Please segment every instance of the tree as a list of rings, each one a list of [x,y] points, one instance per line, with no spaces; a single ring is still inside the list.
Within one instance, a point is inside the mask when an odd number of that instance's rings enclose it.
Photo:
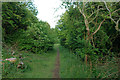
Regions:
[[[114,23],[109,22],[111,20],[109,16],[110,16],[108,11],[107,10],[107,9],[103,2],[99,3],[91,2],[63,2],[63,4],[62,4],[67,10],[63,15],[59,21],[57,27],[60,31],[60,34],[61,44],[68,48],[72,49],[73,50],[72,52],[79,54],[83,57],[85,57],[86,63],[87,63],[88,59],[90,62],[93,58],[93,57],[97,59],[98,56],[101,57],[104,55],[108,55],[108,52],[109,54],[111,50],[109,46],[112,46],[113,41],[110,40],[113,39],[113,37],[109,37],[112,36],[118,35],[117,30],[115,31],[116,28],[111,27],[114,26]],[[114,17],[117,16],[115,19],[118,19],[117,21],[119,21],[118,13],[119,9],[118,4],[118,2],[114,3],[110,3],[108,4],[112,6],[108,6],[113,10],[112,14],[115,14]],[[110,35],[108,31],[113,31],[114,33]],[[110,26],[108,26],[108,22],[109,23]],[[116,6],[116,7],[113,6],[117,5]],[[109,30],[107,29],[108,27],[109,29]],[[78,32],[78,33],[75,32],[79,31]],[[114,38],[114,39],[115,39],[118,37]],[[113,29],[115,30],[112,30]],[[85,55],[87,56],[84,56]],[[87,57],[88,56],[90,57]]]
[[[34,53],[43,53],[48,51],[49,50],[53,49],[54,41],[52,34],[51,36],[52,30],[51,31],[50,26],[47,22],[39,21],[36,16],[38,12],[34,4],[32,3],[34,2],[16,2],[14,3],[10,2],[6,2],[8,3],[3,3],[2,15],[3,19],[3,23],[2,25],[4,36],[3,35],[4,41],[5,43],[14,44],[18,45],[20,50],[26,50],[30,51]]]

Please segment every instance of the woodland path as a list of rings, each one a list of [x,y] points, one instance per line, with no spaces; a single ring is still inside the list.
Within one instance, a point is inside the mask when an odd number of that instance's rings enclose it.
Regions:
[[[58,47],[57,52],[56,60],[55,67],[53,74],[53,78],[59,78],[59,74],[60,62],[59,49]]]
[[[59,71],[60,65],[60,61],[59,57],[60,59],[59,50],[59,46],[60,45],[56,44],[54,45],[54,49],[46,53],[42,54],[28,54],[30,55],[26,57],[26,60],[24,60],[30,67],[31,69],[26,71],[26,72],[21,73],[23,74],[17,73],[16,75],[19,79],[19,77],[24,78],[59,78]]]

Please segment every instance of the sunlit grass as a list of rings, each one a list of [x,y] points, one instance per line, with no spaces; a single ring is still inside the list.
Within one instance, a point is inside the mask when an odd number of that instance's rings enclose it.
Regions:
[[[30,52],[25,53],[24,50],[22,53],[24,56],[25,57],[23,62],[24,62],[25,65],[27,65],[28,69],[24,70],[26,71],[21,71],[19,68],[18,72],[16,66],[13,66],[13,69],[11,69],[10,73],[6,74],[8,75],[3,77],[6,78],[52,78],[53,76],[53,70],[55,66],[55,63],[57,48],[58,45],[55,45],[53,50],[50,51],[46,53],[41,54],[37,54],[29,53]],[[6,55],[5,57],[7,57]],[[7,68],[6,69],[7,71]]]

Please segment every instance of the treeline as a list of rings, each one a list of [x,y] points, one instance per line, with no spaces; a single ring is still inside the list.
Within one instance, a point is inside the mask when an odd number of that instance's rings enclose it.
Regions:
[[[114,57],[117,56],[118,58],[120,51],[120,35],[119,33],[120,29],[119,25],[120,21],[120,10],[119,6],[120,2],[114,2],[110,3],[102,2],[96,3],[98,2],[89,2],[85,3],[81,2],[63,2],[61,6],[66,8],[66,12],[62,15],[60,20],[58,22],[56,28],[58,31],[58,37],[59,35],[61,45],[67,48],[74,54],[81,58],[81,59],[87,63],[87,61],[94,62],[98,59],[106,58],[104,57],[106,56]]]
[[[6,3],[2,3],[2,35],[3,43],[13,45],[17,45],[15,46],[19,47],[19,50],[25,50],[30,51],[34,53],[41,53],[46,52],[51,49],[52,49],[54,44],[55,40],[53,37],[55,30],[50,28],[50,26],[47,22],[41,21],[38,20],[36,16],[38,13],[36,6],[32,3],[34,2],[4,2]]]

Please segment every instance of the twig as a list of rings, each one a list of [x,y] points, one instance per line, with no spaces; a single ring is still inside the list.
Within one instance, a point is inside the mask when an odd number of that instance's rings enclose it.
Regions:
[[[111,69],[105,72],[104,77],[105,75],[106,74],[114,68],[111,68]]]
[[[111,13],[112,14],[120,10],[120,8]]]
[[[100,24],[96,31],[91,35],[94,35],[97,31],[98,33],[98,31],[100,28],[102,24],[105,20],[105,18]]]
[[[116,72],[114,72],[111,74],[102,78],[101,80],[104,78],[108,77],[114,74],[118,73],[118,71]]]
[[[119,27],[118,27],[119,21],[120,21],[120,18],[116,21],[112,18],[112,16],[111,16],[111,12],[107,6],[106,2],[104,1],[104,4],[105,4],[106,8],[109,11],[109,14],[110,14],[110,18],[116,25],[115,28],[117,31],[120,31]],[[115,13],[117,10],[114,11]],[[119,10],[119,9],[118,9]]]
[[[109,12],[111,20],[115,23],[116,23],[112,17],[111,15],[111,11],[109,10],[105,1],[104,2],[104,3],[106,7],[106,8]]]
[[[100,9],[95,10],[97,11],[92,12],[92,13],[88,18],[88,19],[94,14],[97,12],[97,13],[96,17],[98,14],[99,10],[102,10]],[[98,7],[99,9],[99,6]]]

